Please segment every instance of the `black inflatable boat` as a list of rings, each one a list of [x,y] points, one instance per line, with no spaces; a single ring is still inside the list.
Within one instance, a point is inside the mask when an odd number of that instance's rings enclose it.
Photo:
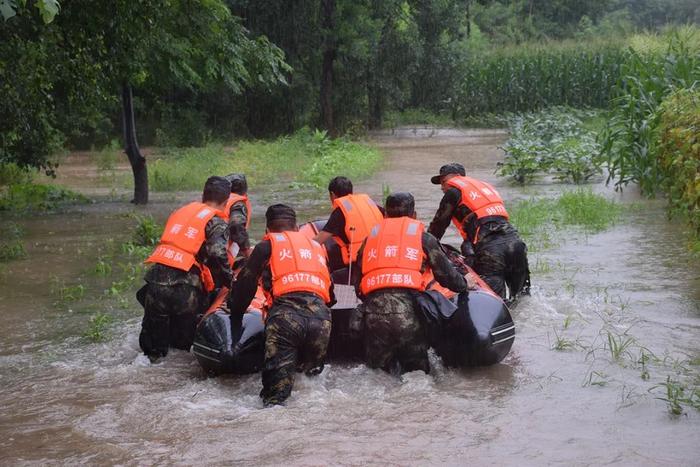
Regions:
[[[431,345],[447,367],[466,367],[492,365],[499,362],[509,353],[515,337],[515,327],[510,313],[504,302],[496,295],[473,273],[477,280],[477,289],[448,298],[437,291],[430,291],[420,298]],[[259,299],[255,301],[244,316],[240,329],[231,329],[231,323],[224,303],[226,290],[218,297],[198,325],[192,351],[202,367],[210,374],[232,373],[239,374],[253,373],[261,370],[264,356],[264,321]],[[350,318],[358,302],[352,287],[336,285],[336,298],[338,302],[332,309],[332,329],[327,357],[331,361],[363,360],[361,337],[350,331],[349,326]],[[446,252],[458,268],[465,273],[470,269],[453,249]],[[330,240],[326,246],[331,262],[340,255],[335,241]],[[326,221],[301,225],[300,231],[306,229],[312,237]]]

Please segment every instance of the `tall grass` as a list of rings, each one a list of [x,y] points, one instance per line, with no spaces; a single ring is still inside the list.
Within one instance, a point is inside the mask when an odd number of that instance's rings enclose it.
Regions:
[[[622,212],[622,207],[602,196],[594,193],[589,189],[579,189],[566,192],[556,199],[533,199],[520,201],[509,209],[510,221],[518,230],[523,238],[536,249],[544,249],[551,244],[551,233],[554,228],[579,228],[588,233],[594,233],[602,231],[610,227],[618,219]]]
[[[151,186],[157,191],[170,191],[186,189],[200,190],[208,176],[239,172],[245,173],[251,185],[282,179],[320,189],[326,186],[330,178],[340,174],[350,177],[363,177],[371,174],[381,162],[381,154],[374,148],[342,138],[331,140],[324,132],[302,130],[293,135],[282,137],[272,141],[241,142],[234,148],[227,148],[220,145],[211,145],[201,148],[174,149],[169,151],[166,157],[156,160],[150,167]]]
[[[0,189],[0,211],[20,212],[25,211],[48,211],[57,209],[70,204],[83,203],[89,202],[88,198],[80,194],[66,188],[58,186],[28,183],[21,183],[8,186],[6,189]]]

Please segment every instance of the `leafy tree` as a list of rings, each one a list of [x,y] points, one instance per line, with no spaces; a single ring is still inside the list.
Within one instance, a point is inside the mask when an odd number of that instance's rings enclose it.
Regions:
[[[283,52],[263,37],[253,38],[220,0],[111,0],[102,2],[98,9],[88,0],[75,0],[65,4],[53,23],[39,30],[29,14],[16,18],[10,17],[2,31],[2,67],[0,77],[10,76],[11,80],[2,79],[8,93],[14,93],[15,99],[6,106],[19,117],[14,127],[2,130],[3,146],[2,160],[18,159],[21,164],[40,166],[47,164],[47,157],[58,145],[62,135],[59,128],[56,101],[60,99],[65,107],[82,105],[75,90],[83,90],[88,82],[96,91],[91,92],[102,99],[102,110],[106,109],[110,100],[118,97],[121,101],[125,149],[134,173],[135,191],[133,202],[141,204],[148,202],[148,180],[145,160],[137,144],[132,88],[171,89],[175,86],[200,91],[220,83],[229,93],[238,94],[251,85],[270,86],[284,81],[289,68],[283,61]],[[28,62],[17,70],[7,66],[7,56]],[[13,12],[21,12],[29,7],[25,2],[12,2]],[[49,104],[42,107],[37,98],[42,95]],[[79,71],[89,70],[87,79],[81,78]],[[72,59],[89,57],[90,62],[80,59],[77,66]],[[50,51],[63,50],[62,54],[51,56]],[[36,111],[26,112],[33,106],[41,106]],[[12,52],[20,44],[20,50]]]

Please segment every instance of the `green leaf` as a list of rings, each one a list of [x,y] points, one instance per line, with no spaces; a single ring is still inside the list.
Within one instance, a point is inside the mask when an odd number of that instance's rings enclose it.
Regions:
[[[16,14],[16,7],[17,9],[16,1],[10,0],[0,0],[0,13],[3,17],[5,21],[15,16]]]
[[[37,0],[35,5],[39,10],[41,14],[43,20],[45,24],[51,23],[60,10],[60,6],[58,0]]]

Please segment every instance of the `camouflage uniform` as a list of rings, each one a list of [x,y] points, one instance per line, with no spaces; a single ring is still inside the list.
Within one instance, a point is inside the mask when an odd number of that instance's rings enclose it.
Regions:
[[[148,357],[156,358],[167,355],[169,346],[186,350],[192,345],[198,315],[204,312],[208,304],[208,297],[201,280],[198,267],[194,266],[187,272],[160,264],[155,264],[146,272],[145,279],[147,286],[144,301],[144,315],[139,341],[141,348]],[[207,224],[205,230],[205,241],[196,256],[197,260],[209,267],[217,287],[230,285],[232,277],[226,251],[227,245],[227,224],[220,218],[215,216]]]
[[[313,375],[322,369],[330,336],[331,326],[330,310],[322,300],[313,294],[294,293],[277,298],[269,312],[266,323],[265,360],[262,376],[263,389],[260,394],[265,405],[281,404],[291,395],[295,371],[303,371]]]
[[[506,283],[510,291],[509,299],[513,299],[520,291],[527,291],[529,284],[529,274],[526,245],[520,238],[517,231],[504,217],[492,216],[477,220],[469,208],[461,203],[461,192],[453,187],[447,190],[428,229],[439,241],[454,217],[461,223],[468,236],[462,244],[461,250],[473,268],[495,292],[506,299]],[[478,236],[476,244],[472,243],[473,236],[478,227]]]
[[[250,246],[249,236],[246,227],[247,219],[250,214],[247,209],[245,202],[239,201],[231,206],[229,213],[229,238],[233,243],[237,244],[241,251],[247,250]]]
[[[360,320],[364,346],[366,363],[373,368],[381,368],[386,371],[400,373],[417,370],[429,371],[429,364],[427,352],[429,346],[426,333],[422,326],[420,308],[416,300],[417,291],[401,288],[386,288],[369,293],[357,309],[354,327]],[[428,233],[423,233],[422,240],[423,248],[426,258],[423,263],[422,270],[430,266],[437,282],[456,292],[467,292],[467,285],[465,279],[454,267],[440,247],[436,239]],[[359,294],[364,243],[358,254],[357,266],[353,266],[353,281]]]
[[[312,293],[302,292],[292,292],[275,298],[267,317],[266,324],[265,359],[262,377],[263,388],[260,394],[266,406],[282,403],[291,395],[295,371],[304,371],[311,375],[318,372],[323,366],[331,330],[331,315],[328,307],[321,298]],[[271,244],[267,239],[257,244],[248,261],[239,274],[233,286],[229,300],[231,312],[232,328],[236,329],[254,296],[260,278],[263,289],[269,293],[272,289],[272,276],[269,264],[271,252]]]

